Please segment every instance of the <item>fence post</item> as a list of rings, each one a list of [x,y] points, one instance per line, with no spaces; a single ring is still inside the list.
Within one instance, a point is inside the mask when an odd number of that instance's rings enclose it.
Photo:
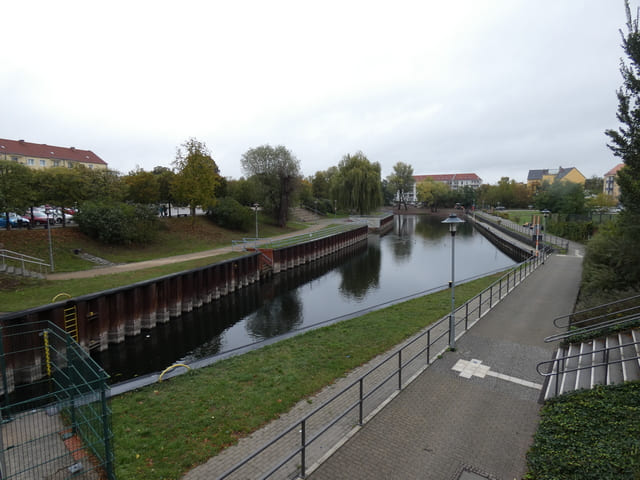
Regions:
[[[479,295],[478,315],[478,319],[482,318],[481,317],[482,299],[482,291]]]
[[[361,377],[359,381],[359,425],[362,426],[363,422],[363,378]]]
[[[105,452],[106,472],[108,480],[115,480],[114,465],[114,456],[111,443],[111,432],[109,420],[109,413],[106,392],[106,380],[102,382],[101,397],[102,419]]]
[[[430,339],[431,329],[427,330],[427,365],[430,365],[430,349],[431,343]]]
[[[398,353],[398,390],[402,390],[402,350],[399,350]]]
[[[301,477],[305,479],[306,471],[306,420],[302,420],[301,429]]]

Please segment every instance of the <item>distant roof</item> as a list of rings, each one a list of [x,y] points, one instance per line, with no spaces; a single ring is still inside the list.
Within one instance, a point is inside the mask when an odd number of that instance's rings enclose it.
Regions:
[[[549,173],[549,169],[540,169],[536,170],[529,170],[527,180],[542,180],[543,176],[548,174]]]
[[[615,176],[618,172],[624,165],[624,163],[620,163],[607,172],[604,176]]]
[[[15,140],[0,139],[0,154],[10,154],[41,158],[56,159],[79,162],[106,165],[108,164],[90,150],[81,150],[74,147],[61,147],[44,144],[38,144],[26,142],[22,140],[15,141]]]
[[[456,180],[477,181],[481,181],[481,178],[474,173],[463,173],[459,174],[446,174],[424,175],[415,175],[414,178],[417,182],[421,182],[430,177],[433,181],[443,182]]]

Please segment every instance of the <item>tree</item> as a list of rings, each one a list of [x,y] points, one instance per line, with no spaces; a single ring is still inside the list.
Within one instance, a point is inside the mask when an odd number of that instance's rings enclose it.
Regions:
[[[382,203],[381,167],[378,162],[371,163],[361,151],[353,155],[346,154],[338,165],[338,171],[333,180],[331,190],[333,198],[337,199],[338,205],[343,208],[355,210],[361,215],[369,214],[373,210],[379,207]]]
[[[638,26],[638,17],[633,18],[628,0],[625,3],[627,22],[627,32],[620,31],[623,49],[627,60],[621,60],[620,71],[624,82],[617,93],[618,105],[616,116],[620,124],[617,130],[610,129],[605,131],[610,140],[608,146],[616,157],[623,159],[624,165],[618,172],[617,181],[620,187],[620,201],[624,207],[616,222],[609,227],[604,229],[588,244],[584,261],[583,288],[582,294],[596,296],[602,291],[638,289],[640,285],[640,121],[640,41],[640,32]]]
[[[594,175],[590,178],[585,180],[585,186],[584,184],[585,191],[592,195],[597,195],[603,192],[604,183],[604,179],[602,177],[598,177]]]
[[[232,198],[242,205],[251,207],[255,204],[261,202],[260,193],[260,186],[252,179],[246,179],[243,177],[237,180],[229,180],[227,186],[228,196]]]
[[[21,212],[27,207],[30,194],[29,188],[31,172],[29,168],[16,162],[8,161],[0,161],[0,212],[7,217],[6,220],[7,230],[10,226],[8,215],[9,211],[17,211]]]
[[[266,144],[247,151],[241,158],[242,167],[246,174],[254,178],[261,190],[262,205],[263,211],[272,215],[278,226],[283,227],[287,224],[289,206],[292,196],[299,187],[300,175],[300,169],[299,160],[291,152],[281,145],[274,147]]]
[[[324,171],[317,171],[311,179],[313,197],[321,199],[329,199],[331,194],[331,186],[332,180],[334,176],[338,170],[336,166],[333,166],[328,169]]]
[[[388,187],[393,191],[397,191],[398,207],[399,209],[402,203],[407,211],[406,194],[413,189],[415,182],[413,175],[413,167],[402,162],[397,162],[393,168],[393,173],[387,177],[388,183]]]
[[[418,200],[435,212],[441,206],[445,203],[449,195],[450,191],[449,187],[443,183],[434,181],[431,177],[427,177],[424,181],[418,183],[416,188],[417,190],[417,196]]]
[[[188,205],[193,217],[197,206],[213,206],[215,202],[216,189],[220,184],[219,170],[208,149],[204,143],[192,138],[177,149],[176,158],[173,164],[176,168],[177,172],[173,183],[171,192],[176,201]]]
[[[162,166],[155,166],[152,172],[156,177],[158,182],[159,196],[159,202],[168,205],[169,209],[169,216],[171,216],[171,206],[173,202],[172,187],[175,177],[175,173],[169,168]]]
[[[157,204],[160,199],[160,186],[158,176],[144,170],[138,167],[123,178],[124,182],[128,186],[127,199],[133,203],[146,204]]]

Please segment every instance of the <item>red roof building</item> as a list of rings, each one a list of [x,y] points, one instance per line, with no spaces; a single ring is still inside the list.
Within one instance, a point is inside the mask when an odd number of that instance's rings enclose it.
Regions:
[[[74,147],[61,147],[27,142],[23,140],[16,140],[0,139],[0,160],[14,161],[36,169],[56,167],[64,167],[71,168],[77,165],[81,164],[91,169],[95,168],[102,169],[107,169],[107,163],[90,150],[81,150]]]

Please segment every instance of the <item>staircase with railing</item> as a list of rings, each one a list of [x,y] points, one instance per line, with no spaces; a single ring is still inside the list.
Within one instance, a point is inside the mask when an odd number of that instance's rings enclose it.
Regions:
[[[640,296],[635,296],[554,319],[554,326],[561,328],[568,328],[566,332],[547,337],[544,342],[563,341],[552,360],[539,363],[537,367],[538,373],[546,377],[544,396],[545,400],[573,391],[583,389],[591,389],[598,385],[610,385],[640,380]]]
[[[50,268],[50,264],[46,262],[42,259],[5,249],[0,249],[0,273],[27,277],[44,278],[46,273]]]

